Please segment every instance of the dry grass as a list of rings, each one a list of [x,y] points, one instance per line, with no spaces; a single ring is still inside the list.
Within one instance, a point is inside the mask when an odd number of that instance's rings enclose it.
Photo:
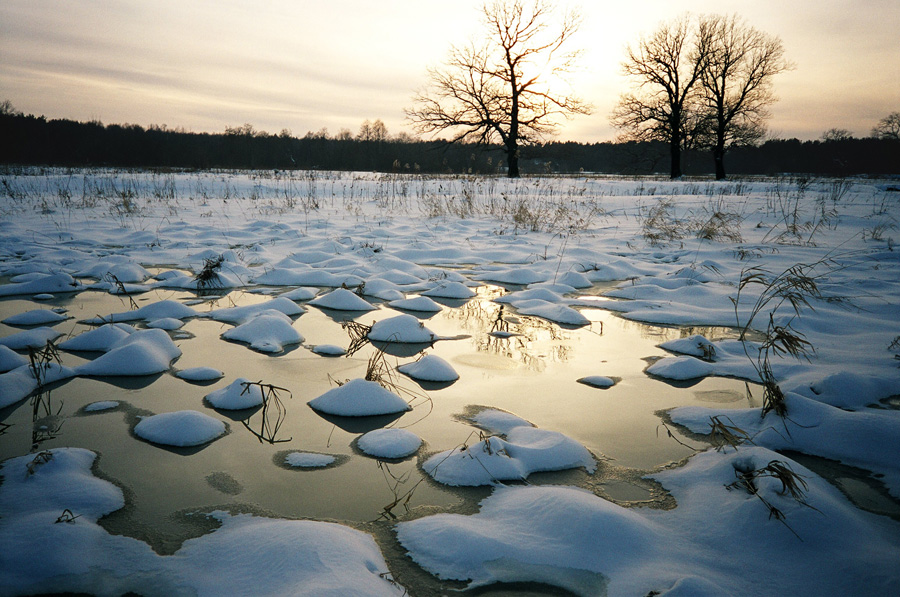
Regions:
[[[259,382],[242,382],[243,390],[241,394],[249,393],[253,387],[259,390],[263,398],[259,431],[252,428],[250,424],[251,416],[241,422],[261,443],[275,444],[292,441],[292,437],[284,439],[278,439],[277,435],[286,417],[287,410],[280,397],[280,393],[287,393],[288,397],[292,397],[292,393],[287,389],[258,381]]]

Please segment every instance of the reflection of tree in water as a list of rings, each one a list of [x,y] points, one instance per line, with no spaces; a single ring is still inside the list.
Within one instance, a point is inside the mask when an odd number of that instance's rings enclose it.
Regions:
[[[446,310],[442,317],[457,321],[460,328],[471,334],[473,345],[476,351],[492,354],[522,362],[525,366],[536,371],[543,371],[548,362],[567,362],[571,356],[572,350],[570,344],[571,334],[552,322],[531,316],[519,316],[510,311],[509,307],[479,296],[456,309]],[[490,297],[498,296],[503,293],[493,292]],[[503,336],[494,335],[498,332],[503,332]]]

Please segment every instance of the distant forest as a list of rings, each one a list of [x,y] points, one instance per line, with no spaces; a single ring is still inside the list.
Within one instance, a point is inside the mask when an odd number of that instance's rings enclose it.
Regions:
[[[0,164],[19,165],[197,169],[222,168],[247,169],[306,169],[438,173],[502,173],[504,156],[499,147],[426,141],[404,135],[389,137],[382,123],[378,135],[353,135],[345,130],[333,137],[323,131],[296,137],[286,131],[276,135],[257,131],[250,125],[226,129],[223,134],[194,133],[157,126],[150,127],[57,120],[9,111],[0,114]],[[773,139],[758,145],[731,149],[725,158],[730,175],[804,174],[830,176],[871,175],[900,175],[900,140],[844,137],[819,141],[800,141],[796,139]],[[631,175],[666,174],[669,168],[667,144],[658,142],[593,143],[549,142],[521,148],[521,167],[524,174],[579,173],[627,174]],[[709,151],[687,151],[684,158],[685,175],[706,175],[714,173],[713,157]]]

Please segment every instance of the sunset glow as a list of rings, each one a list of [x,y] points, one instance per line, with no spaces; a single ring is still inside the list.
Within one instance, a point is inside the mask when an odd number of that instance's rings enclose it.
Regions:
[[[440,64],[452,44],[462,44],[481,32],[479,1],[470,0],[444,5],[397,0],[376,3],[351,0],[325,3],[212,1],[199,2],[106,0],[90,2],[8,0],[0,4],[0,99],[9,99],[17,109],[50,118],[95,119],[107,123],[164,124],[193,131],[221,132],[227,127],[251,122],[258,130],[291,130],[296,136],[326,128],[332,135],[345,128],[355,132],[363,120],[381,118],[391,134],[412,130],[402,116],[416,90],[426,83],[426,68]],[[861,4],[843,0],[783,2],[693,1],[674,3],[656,0],[620,5],[594,2],[581,5],[584,22],[573,44],[584,49],[579,71],[571,80],[573,92],[595,106],[592,116],[579,116],[560,127],[559,138],[588,142],[611,140],[615,133],[608,123],[609,111],[628,84],[619,71],[625,48],[665,20],[685,12],[739,14],[753,27],[782,37],[788,58],[797,68],[774,79],[779,102],[773,107],[769,130],[775,136],[813,139],[835,126],[863,136],[883,116],[900,108],[900,70],[896,34],[900,18],[900,4],[892,0],[877,0]]]

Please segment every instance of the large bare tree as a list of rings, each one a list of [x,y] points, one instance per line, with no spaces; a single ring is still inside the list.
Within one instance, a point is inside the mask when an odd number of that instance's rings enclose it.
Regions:
[[[641,38],[636,47],[628,46],[622,67],[623,73],[634,81],[635,90],[622,96],[612,114],[612,124],[622,130],[624,139],[642,141],[663,141],[669,144],[671,178],[682,176],[681,152],[695,140],[704,119],[701,108],[700,81],[708,61],[708,37],[698,36],[692,25],[693,19],[687,14],[663,24],[652,34]]]
[[[764,121],[770,116],[766,108],[776,100],[772,90],[772,77],[793,67],[784,57],[784,49],[780,38],[759,31],[745,23],[736,16],[707,15],[699,18],[697,40],[707,46],[707,59],[700,80],[709,126],[709,145],[713,152],[716,179],[725,179],[724,157],[728,148],[734,145],[751,144],[763,138],[766,130]]]
[[[429,85],[414,98],[414,107],[405,112],[418,132],[426,134],[451,133],[450,142],[473,141],[488,144],[501,144],[505,150],[509,178],[519,177],[519,148],[554,132],[561,118],[590,113],[590,107],[574,95],[560,91],[555,87],[571,71],[581,51],[565,49],[580,23],[580,17],[574,12],[567,12],[559,22],[555,20],[552,5],[544,0],[491,1],[483,6],[485,37],[481,43],[472,42],[462,47],[452,47],[448,59],[442,67],[429,69]]]
[[[900,140],[900,112],[893,112],[880,120],[876,126],[872,128],[871,135],[873,137],[883,139]]]

